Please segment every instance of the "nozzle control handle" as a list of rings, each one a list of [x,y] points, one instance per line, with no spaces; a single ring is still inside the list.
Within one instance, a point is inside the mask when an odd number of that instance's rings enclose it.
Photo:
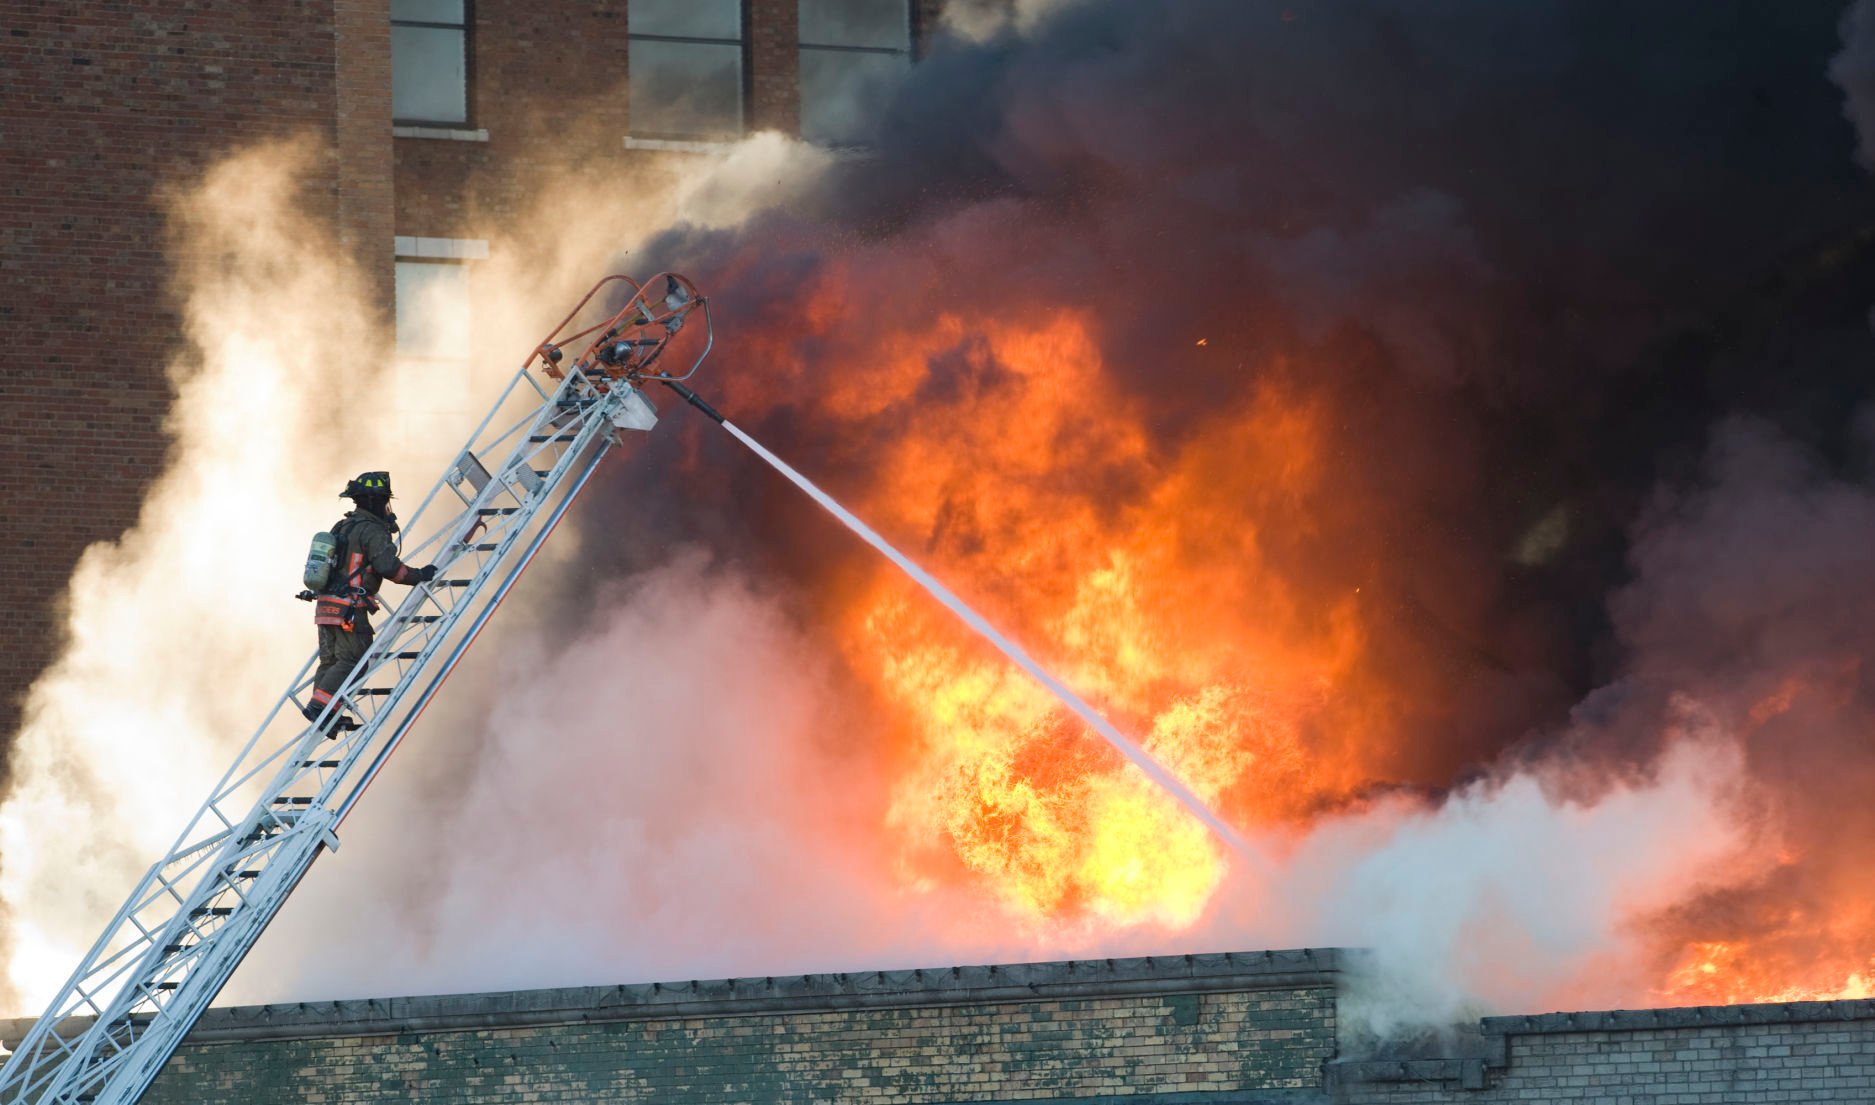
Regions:
[[[693,391],[681,383],[674,380],[666,379],[660,381],[678,394],[689,403],[716,422],[720,424],[725,421],[724,416],[719,413],[709,404]]]

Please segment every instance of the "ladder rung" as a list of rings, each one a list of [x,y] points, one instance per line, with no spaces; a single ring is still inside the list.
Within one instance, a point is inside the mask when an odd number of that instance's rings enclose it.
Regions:
[[[477,514],[483,516],[500,516],[511,515],[517,512],[519,508],[515,507],[499,507],[497,508],[478,508]]]
[[[415,660],[422,656],[423,652],[399,652],[392,654],[392,658],[398,660]]]
[[[491,552],[498,549],[499,545],[495,543],[486,543],[484,544],[479,544],[469,547],[471,551],[482,552]]]
[[[193,944],[174,943],[163,946],[163,954],[168,955],[176,954],[188,948],[197,946]]]
[[[299,762],[300,767],[335,767],[340,766],[341,761],[335,760],[308,760]]]
[[[465,588],[469,586],[472,581],[467,579],[459,580],[445,580],[440,579],[432,581],[430,585],[434,587],[454,587]]]
[[[438,622],[442,619],[442,615],[413,615],[407,621],[416,624],[430,624]]]
[[[234,907],[199,907],[189,913],[190,918],[202,916],[230,916],[234,911]]]
[[[233,878],[250,879],[258,878],[262,872],[257,869],[248,869],[233,873]]]
[[[386,696],[392,693],[392,688],[356,688],[349,693],[355,696]]]
[[[172,991],[178,989],[179,983],[173,982],[163,982],[157,984],[156,989],[163,991]]]
[[[313,797],[291,796],[274,798],[274,805],[309,805],[313,802]]]
[[[552,441],[565,440],[571,441],[570,437],[564,433],[559,433],[550,435],[532,435],[529,439],[529,443],[543,443]]]

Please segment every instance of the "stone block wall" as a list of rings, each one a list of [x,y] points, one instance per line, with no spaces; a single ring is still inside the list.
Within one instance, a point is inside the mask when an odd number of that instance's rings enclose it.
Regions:
[[[1875,1001],[1863,1000],[1485,1018],[1471,1046],[1442,1057],[1345,1059],[1330,1065],[1329,1078],[1335,1101],[1356,1105],[1429,1105],[1449,1103],[1617,1102],[1627,1105],[1754,1105],[1761,1102],[1830,1104],[1875,1101]]]
[[[1313,1102],[1334,1046],[1335,951],[1317,950],[828,975],[217,1010],[206,1016],[143,1098],[147,1105],[263,1105],[291,1102],[349,1105],[366,1102],[585,1103],[602,1101],[943,1103],[1030,1100]]]

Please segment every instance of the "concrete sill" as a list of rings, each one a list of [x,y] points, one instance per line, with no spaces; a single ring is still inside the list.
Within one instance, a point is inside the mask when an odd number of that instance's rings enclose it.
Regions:
[[[431,139],[476,142],[489,142],[489,132],[485,129],[457,129],[438,127],[396,125],[392,127],[393,138],[404,138]]]
[[[394,253],[397,259],[428,259],[485,260],[489,257],[488,242],[484,239],[455,239],[397,235],[394,239]]]
[[[731,141],[700,141],[633,137],[628,135],[623,138],[624,149],[632,150],[662,151],[700,153],[718,153],[728,151],[738,143]]]

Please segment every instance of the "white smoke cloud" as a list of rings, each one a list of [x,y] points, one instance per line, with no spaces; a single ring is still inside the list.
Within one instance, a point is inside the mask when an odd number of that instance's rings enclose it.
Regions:
[[[1731,807],[1744,770],[1737,746],[1709,729],[1680,736],[1650,778],[1619,785],[1589,802],[1558,796],[1540,771],[1464,789],[1434,810],[1383,807],[1364,817],[1332,820],[1316,828],[1289,863],[1278,898],[1304,901],[1302,932],[1372,951],[1341,1008],[1344,1033],[1379,1036],[1452,1023],[1487,1012],[1538,1011],[1546,1002],[1576,1009],[1636,1004],[1654,981],[1634,939],[1635,923],[1709,883],[1764,869]]]
[[[325,442],[340,427],[366,441],[376,420],[366,404],[381,338],[364,320],[362,284],[311,224],[294,216],[296,181],[313,162],[307,146],[269,145],[223,163],[174,208],[175,223],[189,243],[185,278],[196,288],[184,312],[190,348],[169,367],[178,398],[165,426],[176,439],[167,470],[154,482],[136,525],[118,541],[94,545],[80,558],[66,595],[68,641],[59,659],[31,689],[13,748],[13,788],[0,812],[0,894],[11,923],[6,979],[19,997],[37,1006],[68,973],[148,863],[162,853],[307,651],[304,608],[292,599],[307,534],[328,519],[345,456]]]
[[[400,387],[376,294],[319,221],[305,216],[301,185],[320,171],[316,143],[271,143],[232,154],[170,203],[187,346],[168,367],[179,396],[166,425],[175,440],[166,469],[153,483],[137,523],[117,541],[93,545],[81,558],[65,595],[68,644],[29,693],[12,753],[12,788],[0,809],[0,905],[8,938],[0,1000],[17,1012],[41,1010],[149,864],[163,853],[312,648],[309,608],[293,600],[307,539],[343,511],[335,493],[358,470],[390,468],[406,502],[419,495],[532,344],[619,255],[682,214],[701,225],[724,225],[806,186],[826,163],[824,152],[763,134],[714,158],[676,158],[634,178],[542,189],[536,220],[516,220],[477,276],[476,348],[489,351],[449,379],[416,390]],[[460,424],[410,413],[452,411],[461,394],[481,394]],[[565,557],[568,541],[548,547],[543,564]],[[457,711],[472,710],[478,698],[459,692]]]

